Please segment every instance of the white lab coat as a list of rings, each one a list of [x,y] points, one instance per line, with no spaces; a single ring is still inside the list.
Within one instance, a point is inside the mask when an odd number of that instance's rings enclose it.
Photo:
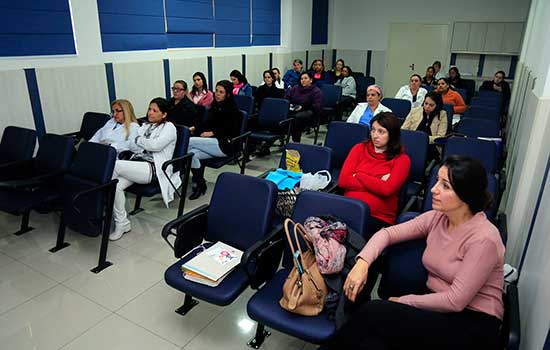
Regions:
[[[410,101],[412,105],[412,108],[416,108],[422,106],[426,93],[427,95],[427,90],[424,88],[420,87],[418,92],[417,93],[417,97],[415,102],[413,102],[413,96],[410,90],[410,89],[409,85],[403,85],[399,90],[395,96],[395,98],[402,99],[404,99]]]
[[[348,116],[347,122],[352,123],[359,123],[359,122],[365,111],[368,106],[368,103],[364,102],[358,104],[349,117]],[[382,112],[392,112],[392,110],[379,103],[373,114],[373,117]]]

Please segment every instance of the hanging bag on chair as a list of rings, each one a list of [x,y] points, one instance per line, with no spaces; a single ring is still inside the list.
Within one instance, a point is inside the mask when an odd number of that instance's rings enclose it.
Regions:
[[[290,249],[293,254],[293,260],[294,266],[287,278],[283,286],[283,295],[279,302],[280,306],[284,309],[290,312],[305,316],[315,316],[322,312],[327,294],[327,288],[318,267],[312,246],[308,239],[306,232],[303,226],[294,222],[290,219],[286,219],[284,225]],[[294,239],[297,249],[295,249],[289,230],[289,224],[293,224],[294,228]],[[300,243],[299,236],[301,237],[309,249],[305,252],[302,251]]]

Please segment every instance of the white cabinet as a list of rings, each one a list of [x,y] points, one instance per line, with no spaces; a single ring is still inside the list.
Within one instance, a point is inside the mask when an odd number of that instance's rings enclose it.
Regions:
[[[524,23],[505,23],[504,28],[504,39],[502,45],[502,52],[516,52],[519,54],[521,50],[521,41],[523,34]]]
[[[523,33],[524,22],[454,22],[451,46],[451,52],[464,52],[486,54],[491,54],[518,55],[520,51],[521,40]]]
[[[484,50],[485,39],[487,32],[487,23],[470,23],[470,29],[468,41],[468,51],[473,52],[479,52]]]
[[[487,27],[487,33],[485,38],[484,49],[485,52],[498,52],[502,50],[503,39],[504,35],[505,27],[504,23],[489,23]]]
[[[470,29],[470,24],[463,22],[455,22],[454,24],[453,35],[452,40],[451,51],[468,51],[468,40]]]

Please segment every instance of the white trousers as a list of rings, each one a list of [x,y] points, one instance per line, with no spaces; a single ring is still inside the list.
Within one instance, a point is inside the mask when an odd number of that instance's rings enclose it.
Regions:
[[[120,160],[116,160],[112,178],[119,180],[116,187],[113,214],[116,226],[125,225],[129,223],[125,206],[125,195],[124,190],[135,183],[140,184],[147,184],[151,182],[152,173],[150,164],[147,162]]]
[[[201,168],[200,160],[213,158],[216,157],[224,157],[226,156],[221,150],[217,139],[213,137],[191,137],[189,143],[188,152],[193,154],[191,165],[191,168],[196,169]]]

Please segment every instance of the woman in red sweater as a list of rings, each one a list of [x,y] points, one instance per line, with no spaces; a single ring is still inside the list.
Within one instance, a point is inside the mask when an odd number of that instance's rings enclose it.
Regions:
[[[382,112],[375,116],[371,121],[370,139],[366,142],[355,145],[351,150],[343,166],[339,179],[338,186],[344,190],[344,195],[350,197],[359,199],[367,203],[370,207],[371,219],[366,232],[367,238],[380,229],[395,223],[398,206],[399,191],[409,175],[410,165],[410,158],[404,153],[404,149],[400,143],[400,122],[391,112]]]
[[[441,78],[438,80],[436,92],[440,93],[442,97],[444,104],[451,104],[453,107],[453,112],[456,114],[461,114],[466,111],[467,107],[462,97],[459,93],[455,91],[450,88],[450,82],[448,78]]]

